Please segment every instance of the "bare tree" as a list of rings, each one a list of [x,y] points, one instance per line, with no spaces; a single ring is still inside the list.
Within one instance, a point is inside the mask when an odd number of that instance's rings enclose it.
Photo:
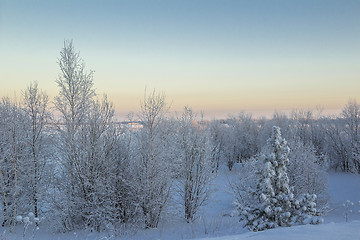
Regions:
[[[212,171],[214,172],[218,172],[222,155],[224,151],[225,136],[224,131],[225,126],[218,120],[212,120],[208,128],[209,139],[211,148],[211,157]]]
[[[235,163],[239,161],[240,157],[240,148],[241,142],[239,138],[240,134],[240,130],[239,123],[235,118],[227,120],[227,124],[223,129],[223,133],[226,137],[224,139],[224,143],[223,154],[225,162],[229,170],[230,171],[231,171]]]
[[[68,203],[58,203],[57,206],[68,213],[64,214],[63,225],[64,229],[72,229],[75,218],[79,220],[80,216],[77,215],[77,211],[81,211],[81,209],[75,209],[74,203],[83,190],[76,188],[79,171],[75,171],[78,166],[80,159],[79,160],[80,145],[78,141],[81,133],[81,128],[85,123],[91,107],[95,93],[93,86],[93,71],[86,72],[84,62],[78,53],[74,49],[72,41],[65,41],[64,46],[60,53],[60,57],[58,63],[61,71],[56,82],[60,88],[59,95],[55,97],[55,106],[60,114],[60,119],[57,125],[58,133],[58,138],[59,160],[63,167],[58,169],[59,173],[56,175],[61,178],[56,186],[61,187],[60,191],[63,195],[56,199],[59,201],[63,200]]]
[[[241,162],[245,161],[249,159],[258,153],[258,145],[257,145],[260,126],[256,123],[252,117],[252,115],[244,112],[240,112],[238,116],[239,126],[239,136],[238,138],[240,142],[240,147],[239,151],[240,157],[239,161]]]
[[[184,215],[187,222],[193,222],[200,207],[204,205],[208,199],[210,192],[209,186],[211,178],[211,162],[207,146],[208,140],[201,122],[197,121],[195,116],[190,108],[186,107],[180,119],[178,120],[180,125],[178,134],[180,146],[179,145],[180,151],[179,152],[182,159],[182,177],[180,179],[179,193],[183,201],[184,211]]]
[[[167,158],[166,140],[162,132],[161,126],[165,118],[165,115],[168,109],[165,99],[165,95],[160,93],[156,93],[155,90],[147,96],[146,91],[145,92],[144,99],[141,105],[140,119],[144,126],[138,134],[138,146],[139,152],[133,163],[136,166],[133,166],[135,178],[135,186],[137,198],[145,219],[145,224],[147,228],[154,228],[158,226],[159,220],[162,212],[166,204],[170,192],[171,182],[171,172],[170,159]]]
[[[341,116],[335,119],[326,119],[322,121],[324,130],[326,133],[326,144],[324,148],[329,157],[331,161],[331,168],[336,169],[340,169],[345,172],[354,172],[352,173],[360,172],[360,105],[354,100],[350,100],[343,109]]]
[[[303,194],[308,193],[317,195],[317,209],[326,209],[329,200],[328,187],[328,177],[324,165],[323,167],[317,156],[314,148],[311,144],[307,145],[302,142],[299,137],[299,139],[292,139],[289,143],[291,150],[289,154],[289,160],[288,171],[289,181],[290,185],[294,187],[294,191],[293,191],[295,198],[299,198]]]
[[[25,143],[26,136],[23,130],[23,126],[26,122],[25,117],[17,102],[13,102],[8,98],[3,98],[0,104],[0,161],[0,169],[1,191],[3,210],[3,219],[2,226],[8,223],[10,228],[10,230],[15,229],[16,224],[15,217],[17,216],[20,205],[19,203],[21,184],[25,183],[19,177],[19,169],[21,169],[22,163],[27,153],[27,149]]]
[[[345,122],[345,126],[344,130],[347,136],[348,140],[351,150],[351,163],[354,167],[354,171],[360,172],[360,105],[355,101],[357,100],[349,100],[347,104],[345,106],[342,112],[342,116],[343,116]]]
[[[38,212],[39,185],[42,175],[41,171],[45,162],[43,148],[45,144],[44,141],[44,133],[45,125],[49,119],[50,115],[47,109],[49,100],[47,94],[39,89],[37,82],[30,84],[23,94],[23,107],[26,114],[29,119],[29,127],[26,129],[28,133],[28,140],[27,142],[30,147],[30,152],[32,160],[30,166],[29,173],[30,171],[30,180],[32,200],[32,205],[34,214],[36,218],[38,218],[39,210]]]
[[[79,54],[74,49],[72,41],[65,41],[64,46],[60,54],[60,58],[58,61],[61,73],[56,81],[60,89],[59,95],[55,99],[55,107],[60,112],[61,116],[59,131],[66,146],[63,146],[63,149],[66,153],[66,164],[70,174],[72,189],[74,191],[74,177],[73,168],[76,161],[76,134],[83,123],[88,111],[88,109],[95,94],[93,87],[93,71],[85,72],[85,65]]]
[[[138,215],[136,199],[137,199],[134,184],[135,180],[131,170],[131,165],[132,155],[136,152],[135,138],[134,136],[136,133],[131,127],[122,125],[116,128],[116,134],[117,138],[113,147],[114,151],[109,154],[112,159],[109,175],[111,175],[111,180],[110,184],[112,193],[111,195],[113,212],[110,214],[114,220],[114,227],[116,228],[120,226],[120,224],[126,224]]]
[[[326,151],[329,156],[331,161],[329,166],[334,169],[340,169],[345,172],[349,172],[352,168],[350,158],[351,160],[350,148],[349,150],[347,142],[343,128],[342,119],[329,119],[327,124],[326,139],[327,140]]]
[[[78,197],[78,203],[81,215],[86,226],[90,227],[97,231],[99,231],[105,227],[107,223],[112,221],[111,217],[113,209],[112,207],[112,196],[113,192],[110,186],[112,181],[111,170],[116,158],[113,152],[117,139],[116,130],[112,124],[112,120],[114,112],[111,104],[105,95],[103,100],[94,102],[90,109],[85,123],[80,128],[80,132],[78,138],[79,147],[77,153],[78,157],[76,162],[74,162],[74,171],[76,175],[76,181],[75,186],[80,191]]]
[[[320,118],[322,110],[319,106],[315,111],[311,110],[302,110],[300,109],[296,110],[292,110],[291,115],[291,127],[293,130],[293,136],[297,136],[302,141],[304,145],[312,145],[315,147],[316,153],[318,157],[323,157],[324,153],[325,138],[325,134],[323,120],[325,119]]]

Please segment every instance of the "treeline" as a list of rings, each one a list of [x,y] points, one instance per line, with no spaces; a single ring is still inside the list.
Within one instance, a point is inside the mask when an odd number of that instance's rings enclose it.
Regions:
[[[114,124],[114,108],[106,96],[99,98],[93,87],[93,71],[86,71],[84,62],[75,50],[71,41],[66,41],[58,59],[60,73],[56,83],[60,90],[52,103],[35,82],[23,91],[20,101],[3,98],[0,104],[0,138],[1,224],[12,229],[16,226],[16,216],[33,212],[36,218],[44,219],[60,232],[88,228],[98,231],[118,231],[123,226],[131,224],[148,228],[156,228],[164,212],[170,203],[176,202],[182,209],[183,218],[190,223],[198,217],[198,211],[210,197],[211,179],[215,177],[221,166],[226,166],[230,172],[237,163],[245,170],[250,168],[262,151],[271,135],[273,126],[279,126],[290,147],[288,172],[290,184],[295,187],[294,194],[310,193],[318,194],[323,207],[327,201],[325,189],[327,170],[360,173],[360,113],[360,107],[353,99],[347,103],[341,115],[335,118],[325,117],[312,111],[294,111],[288,116],[276,112],[271,119],[253,119],[251,115],[241,113],[237,116],[224,120],[205,121],[188,107],[175,116],[170,116],[165,95],[156,91],[146,92],[136,119],[143,124],[142,128],[134,129],[126,125]],[[250,171],[240,171],[243,183]]]
[[[226,120],[213,120],[210,125],[213,142],[219,144],[213,154],[216,163],[224,158],[230,171],[234,163],[245,161],[260,152],[270,135],[272,126],[278,126],[282,129],[283,135],[291,145],[301,144],[312,150],[319,162],[327,166],[330,170],[354,173],[360,173],[360,159],[359,155],[360,137],[360,105],[354,100],[349,100],[339,116],[321,116],[321,110],[294,110],[287,116],[286,114],[275,112],[271,119],[253,119],[251,115],[245,113],[241,113],[237,116]]]

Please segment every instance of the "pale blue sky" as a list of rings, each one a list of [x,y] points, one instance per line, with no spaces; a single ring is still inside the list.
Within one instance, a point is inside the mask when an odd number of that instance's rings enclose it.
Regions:
[[[253,111],[268,111],[295,108],[308,108],[322,105],[326,109],[341,108],[349,98],[359,98],[360,80],[360,1],[305,0],[299,1],[291,0],[235,1],[190,0],[98,1],[8,1],[0,0],[0,96],[10,96],[24,88],[35,79],[53,97],[58,91],[55,81],[59,71],[56,61],[65,39],[73,39],[75,47],[80,52],[88,68],[95,70],[95,86],[99,93],[107,93],[119,112],[137,111],[145,86],[165,91],[175,111],[186,105],[190,105],[196,110],[203,110],[210,115],[238,112],[242,110]]]

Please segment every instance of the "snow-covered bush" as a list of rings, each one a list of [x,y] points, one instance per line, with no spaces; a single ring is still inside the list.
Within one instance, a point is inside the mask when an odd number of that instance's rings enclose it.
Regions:
[[[267,147],[257,160],[256,167],[256,179],[248,181],[254,183],[249,186],[241,186],[237,188],[240,192],[240,196],[237,202],[240,213],[241,220],[243,220],[246,227],[253,231],[259,231],[272,228],[279,226],[290,226],[296,224],[302,224],[311,223],[315,224],[321,222],[321,219],[311,217],[317,216],[316,205],[316,195],[305,194],[298,200],[296,200],[293,193],[293,189],[289,184],[289,179],[287,175],[287,166],[289,162],[288,155],[290,150],[285,139],[281,138],[281,132],[279,127],[273,127],[272,135],[268,141]],[[240,197],[247,193],[247,199]]]
[[[20,216],[22,215],[16,216],[16,222],[18,223],[22,223],[24,224],[23,229],[22,239],[25,239],[26,233],[29,226],[34,224],[37,226],[34,226],[32,233],[32,238],[34,239],[35,232],[40,229],[39,228],[38,225],[40,221],[38,217],[35,217],[35,214],[31,212],[28,213],[28,214],[23,217],[24,216]]]

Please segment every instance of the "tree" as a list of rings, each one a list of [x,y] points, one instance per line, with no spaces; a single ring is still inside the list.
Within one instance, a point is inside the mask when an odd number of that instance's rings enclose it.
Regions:
[[[12,101],[8,98],[3,98],[0,104],[0,169],[1,191],[3,217],[2,226],[9,225],[10,230],[15,229],[16,223],[15,219],[18,213],[22,211],[23,204],[19,204],[19,200],[22,196],[22,189],[26,187],[23,185],[27,183],[19,176],[25,159],[28,155],[28,149],[25,142],[26,136],[25,132],[23,130],[27,120],[23,112],[17,103]]]
[[[348,141],[351,149],[350,164],[353,165],[353,169],[351,169],[351,171],[360,173],[360,105],[355,101],[357,100],[349,100],[347,104],[345,106],[342,112],[342,116],[343,116],[345,122],[345,126],[344,130],[347,136]]]
[[[78,196],[79,206],[81,210],[81,216],[86,226],[98,231],[105,229],[107,224],[116,221],[112,216],[115,209],[112,196],[114,193],[112,186],[112,182],[116,176],[111,175],[114,162],[116,161],[116,148],[118,139],[117,132],[112,122],[114,111],[111,104],[105,95],[101,102],[98,100],[93,102],[86,118],[86,122],[80,128],[80,133],[78,139],[79,144],[77,161],[73,164],[76,175],[76,186],[80,191]]]
[[[178,133],[181,162],[183,176],[180,180],[179,193],[183,201],[184,211],[185,215],[184,215],[187,222],[191,222],[195,220],[199,208],[205,204],[209,196],[210,192],[209,186],[211,178],[211,170],[210,159],[207,146],[207,140],[202,123],[197,121],[191,109],[191,108],[186,107],[179,121],[179,133]]]
[[[132,162],[135,152],[137,151],[135,141],[135,136],[136,132],[127,125],[115,128],[117,138],[113,147],[114,151],[112,151],[113,157],[109,156],[114,160],[111,163],[112,166],[108,174],[111,175],[111,180],[110,184],[112,193],[111,195],[112,209],[111,217],[113,220],[115,233],[117,227],[121,224],[125,224],[134,219],[139,214],[137,202],[136,191],[134,186],[136,182],[133,175],[131,162]]]
[[[286,114],[279,112],[274,112],[272,119],[265,121],[262,128],[261,127],[261,131],[259,134],[258,145],[259,143],[259,150],[260,152],[264,146],[266,148],[268,140],[271,137],[273,129],[273,126],[279,126],[282,132],[282,136],[287,139],[292,138],[290,137],[294,135],[293,130],[293,128],[291,128],[291,123],[290,119],[286,116]]]
[[[223,134],[225,135],[223,153],[224,159],[229,171],[231,171],[235,163],[239,161],[240,159],[240,152],[241,146],[240,148],[241,142],[239,138],[240,138],[240,131],[239,122],[235,119],[229,119],[224,127]]]
[[[133,161],[133,168],[135,179],[135,189],[137,200],[142,210],[143,215],[145,219],[145,226],[148,228],[157,228],[161,214],[167,202],[169,196],[172,183],[171,178],[172,169],[171,160],[168,156],[166,137],[162,131],[161,127],[164,122],[165,116],[168,109],[165,99],[165,95],[156,93],[155,90],[147,96],[145,91],[144,99],[141,105],[140,120],[143,124],[143,128],[138,132],[137,139],[138,154]]]
[[[74,181],[73,166],[76,161],[76,147],[75,138],[80,126],[82,125],[86,116],[90,105],[95,94],[93,87],[93,70],[86,74],[84,61],[80,57],[79,53],[75,52],[72,41],[65,41],[64,46],[60,54],[60,58],[58,61],[61,73],[56,81],[60,89],[59,95],[55,99],[55,107],[60,112],[61,116],[60,124],[63,125],[58,128],[65,145],[62,149],[67,156],[65,156],[67,162],[66,164],[70,174],[72,189],[73,192],[74,188]]]
[[[241,163],[251,158],[257,154],[259,150],[259,135],[262,128],[262,122],[260,121],[258,123],[253,120],[251,114],[247,114],[241,111],[238,116],[226,120],[223,129],[223,134],[227,137],[224,137],[224,145],[222,148],[222,153],[228,167],[229,171],[231,171],[235,163]]]
[[[227,138],[225,138],[224,151],[223,150],[224,160],[226,165],[229,171],[231,171],[232,170],[237,158],[237,151],[235,135],[230,127],[227,127],[224,132],[226,134]]]
[[[360,134],[360,105],[355,101],[357,100],[349,100],[342,111],[342,115],[345,121],[347,134],[351,137],[352,140],[357,141]]]
[[[220,162],[222,155],[224,151],[225,140],[224,129],[225,128],[222,123],[218,120],[211,120],[209,127],[208,125],[208,130],[209,140],[211,148],[211,159],[212,171],[214,172],[218,172],[220,166]]]
[[[29,124],[26,128],[27,136],[27,144],[29,145],[31,157],[30,168],[27,174],[25,173],[24,175],[30,175],[29,183],[30,182],[31,193],[32,211],[34,212],[35,218],[38,218],[39,211],[38,209],[40,182],[42,175],[43,168],[46,162],[45,157],[44,146],[46,145],[44,141],[45,136],[44,132],[46,124],[50,117],[48,110],[48,97],[46,93],[39,90],[37,82],[30,84],[23,94],[23,107],[26,114],[29,120]]]
[[[60,119],[57,125],[58,135],[58,142],[57,146],[59,151],[59,160],[63,167],[58,169],[57,177],[59,177],[57,185],[62,195],[55,199],[65,202],[55,204],[61,209],[63,218],[63,227],[68,230],[73,229],[75,222],[79,222],[81,217],[78,213],[82,211],[80,206],[76,206],[77,198],[83,193],[82,189],[77,188],[78,185],[80,169],[77,169],[80,160],[79,157],[80,148],[79,139],[81,132],[81,128],[86,123],[86,119],[92,106],[95,93],[93,89],[93,70],[88,73],[85,70],[85,65],[79,54],[74,49],[72,41],[65,41],[64,46],[60,53],[60,57],[58,62],[61,72],[56,82],[60,89],[59,94],[55,99],[55,106],[60,114]]]
[[[239,136],[238,138],[240,142],[240,150],[239,148],[240,154],[240,162],[245,161],[256,155],[258,152],[258,145],[257,145],[260,126],[252,119],[252,115],[242,112],[238,115],[239,127]]]
[[[239,203],[240,215],[246,226],[253,231],[259,231],[280,226],[290,226],[296,223],[305,223],[308,221],[314,223],[318,223],[318,219],[312,219],[311,217],[316,214],[315,202],[316,195],[305,194],[298,201],[294,197],[293,191],[289,184],[289,179],[287,175],[287,165],[289,161],[288,156],[290,150],[285,140],[281,136],[281,132],[279,127],[273,127],[272,134],[268,142],[266,153],[261,155],[262,162],[258,167],[256,185],[248,190],[249,198],[247,202]]]
[[[324,158],[325,138],[325,132],[324,127],[326,123],[323,118],[320,117],[322,110],[319,106],[315,111],[309,110],[292,110],[291,115],[291,127],[293,130],[291,135],[295,136],[306,146],[312,145],[315,149],[317,157]]]
[[[289,178],[289,184],[293,187],[294,191],[293,191],[295,198],[300,198],[304,194],[315,194],[317,197],[317,208],[326,208],[329,200],[328,185],[328,175],[326,171],[325,172],[326,166],[322,166],[323,162],[316,154],[315,148],[311,144],[309,145],[304,144],[300,139],[296,139],[289,141],[289,146],[291,146],[291,150],[289,156],[289,164],[287,169]]]
[[[332,169],[355,173],[360,172],[360,105],[354,100],[349,100],[343,109],[340,117],[334,118],[322,119],[322,124],[326,142],[323,147],[331,162],[330,166]]]
[[[313,112],[310,110],[304,111],[306,110],[292,110],[291,115],[291,121],[293,122],[293,126],[295,134],[304,144],[312,144],[312,132],[313,116]]]
[[[336,119],[329,119],[327,124],[326,135],[327,144],[325,149],[330,159],[330,167],[333,169],[340,169],[345,172],[352,172],[354,169],[351,153],[352,153],[351,145],[344,130],[344,120],[340,118]]]

